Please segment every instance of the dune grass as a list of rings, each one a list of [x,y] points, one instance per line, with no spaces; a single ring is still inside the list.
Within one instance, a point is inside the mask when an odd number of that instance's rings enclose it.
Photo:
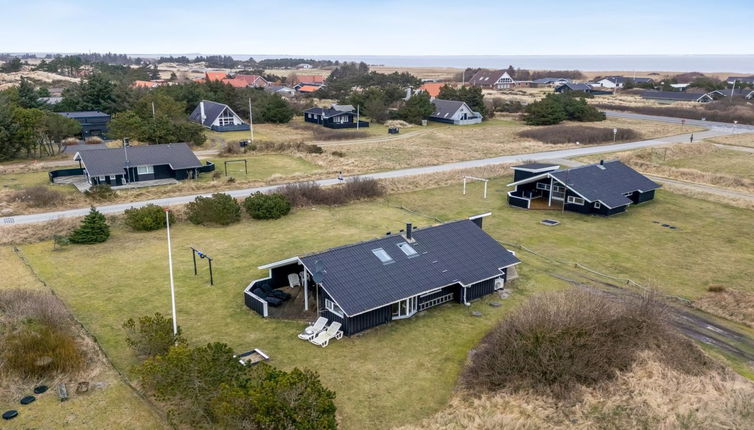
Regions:
[[[470,309],[454,304],[433,309],[424,315],[383,326],[320,349],[295,338],[303,323],[262,319],[244,307],[241,292],[250,281],[265,275],[257,266],[287,257],[378,236],[411,220],[420,227],[437,222],[396,208],[400,205],[446,221],[490,210],[494,215],[485,221],[485,229],[501,241],[523,244],[554,257],[578,261],[600,271],[631,278],[666,292],[693,299],[704,294],[709,284],[723,284],[731,288],[752,291],[750,280],[754,275],[754,245],[746,236],[754,227],[754,220],[747,211],[659,191],[656,201],[630,209],[628,213],[611,218],[599,218],[570,213],[527,211],[508,207],[503,198],[508,177],[492,181],[488,200],[481,199],[481,184],[471,184],[467,196],[461,196],[460,185],[390,196],[386,199],[334,208],[301,209],[278,221],[245,221],[226,228],[199,227],[184,223],[175,225],[173,237],[179,323],[192,344],[221,341],[240,351],[258,347],[271,355],[273,364],[285,368],[306,367],[318,370],[324,383],[337,391],[338,415],[343,428],[383,428],[417,421],[441,409],[450,397],[467,353],[497,321],[530,294],[567,287],[549,274],[563,270],[525,254],[513,296],[498,309],[486,305],[490,298],[474,303]],[[109,242],[91,246],[75,246],[53,253],[49,242],[23,246],[22,250],[37,270],[97,338],[119,369],[128,371],[136,361],[125,343],[121,323],[128,318],[170,309],[164,232],[133,233],[116,226]],[[189,245],[213,255],[216,285],[210,288],[205,271],[193,277]],[[556,218],[563,223],[555,228],[539,225],[541,218]],[[652,221],[677,225],[679,230],[666,229]],[[469,317],[469,309],[482,311],[483,318]]]
[[[266,154],[262,155],[256,154],[240,154],[236,156],[218,157],[207,160],[216,164],[216,172],[220,172],[225,178],[225,162],[233,160],[246,160],[248,164],[248,175],[244,169],[244,163],[240,162],[228,163],[227,168],[227,176],[235,178],[239,180],[266,180],[275,177],[281,177],[302,176],[321,170],[320,166],[299,157],[281,154]],[[199,182],[207,182],[212,180],[212,174],[204,174],[199,176]]]

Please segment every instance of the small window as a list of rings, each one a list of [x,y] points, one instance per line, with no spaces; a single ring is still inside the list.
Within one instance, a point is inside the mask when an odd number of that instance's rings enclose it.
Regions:
[[[377,258],[384,264],[389,264],[395,262],[383,248],[376,248],[378,249],[373,249],[372,251]]]
[[[567,201],[568,203],[572,204],[583,205],[584,203],[584,199],[579,197],[573,196],[568,196]]]
[[[550,187],[550,185],[545,183],[538,182],[536,185],[536,188],[541,190],[545,190],[549,191]]]
[[[137,173],[140,175],[154,174],[154,167],[152,166],[138,166],[137,169]]]
[[[105,181],[105,178],[107,177],[103,176],[99,176],[99,181]]]
[[[402,242],[397,244],[398,247],[410,258],[418,255],[418,252],[406,242]]]
[[[116,179],[116,175],[110,175],[110,179],[111,181],[115,181]]]
[[[594,208],[596,209],[600,209],[601,207],[601,206],[600,202],[595,202],[594,204]]]
[[[336,315],[340,317],[344,317],[344,314],[341,308],[334,302],[326,298],[325,301],[325,306],[327,310]]]

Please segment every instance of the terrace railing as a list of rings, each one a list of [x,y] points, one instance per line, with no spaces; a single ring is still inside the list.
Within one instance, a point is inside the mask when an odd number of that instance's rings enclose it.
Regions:
[[[271,278],[267,278],[259,279],[252,282],[248,285],[244,291],[244,302],[246,306],[254,311],[260,315],[266,318],[268,317],[268,305],[267,301],[251,292],[255,286],[259,282],[267,282]]]

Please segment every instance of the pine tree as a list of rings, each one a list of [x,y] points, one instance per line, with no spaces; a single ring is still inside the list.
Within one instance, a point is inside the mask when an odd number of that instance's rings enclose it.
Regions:
[[[81,226],[72,233],[69,238],[71,243],[80,244],[85,244],[100,243],[105,241],[109,238],[110,232],[104,215],[92,207],[89,214],[82,220]]]

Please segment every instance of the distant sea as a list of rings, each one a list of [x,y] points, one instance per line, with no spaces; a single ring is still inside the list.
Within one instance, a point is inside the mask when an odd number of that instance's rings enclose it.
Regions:
[[[449,67],[460,68],[471,67],[494,68],[505,68],[512,64],[514,67],[541,70],[567,70],[576,69],[584,71],[636,71],[712,72],[754,73],[754,55],[597,55],[593,56],[581,55],[564,55],[560,56],[540,55],[439,56],[391,56],[371,55],[353,56],[331,55],[285,55],[281,54],[269,55],[232,55],[238,59],[247,59],[251,57],[257,60],[268,58],[298,58],[325,59],[344,61],[363,61],[371,65],[377,65],[411,67]]]

